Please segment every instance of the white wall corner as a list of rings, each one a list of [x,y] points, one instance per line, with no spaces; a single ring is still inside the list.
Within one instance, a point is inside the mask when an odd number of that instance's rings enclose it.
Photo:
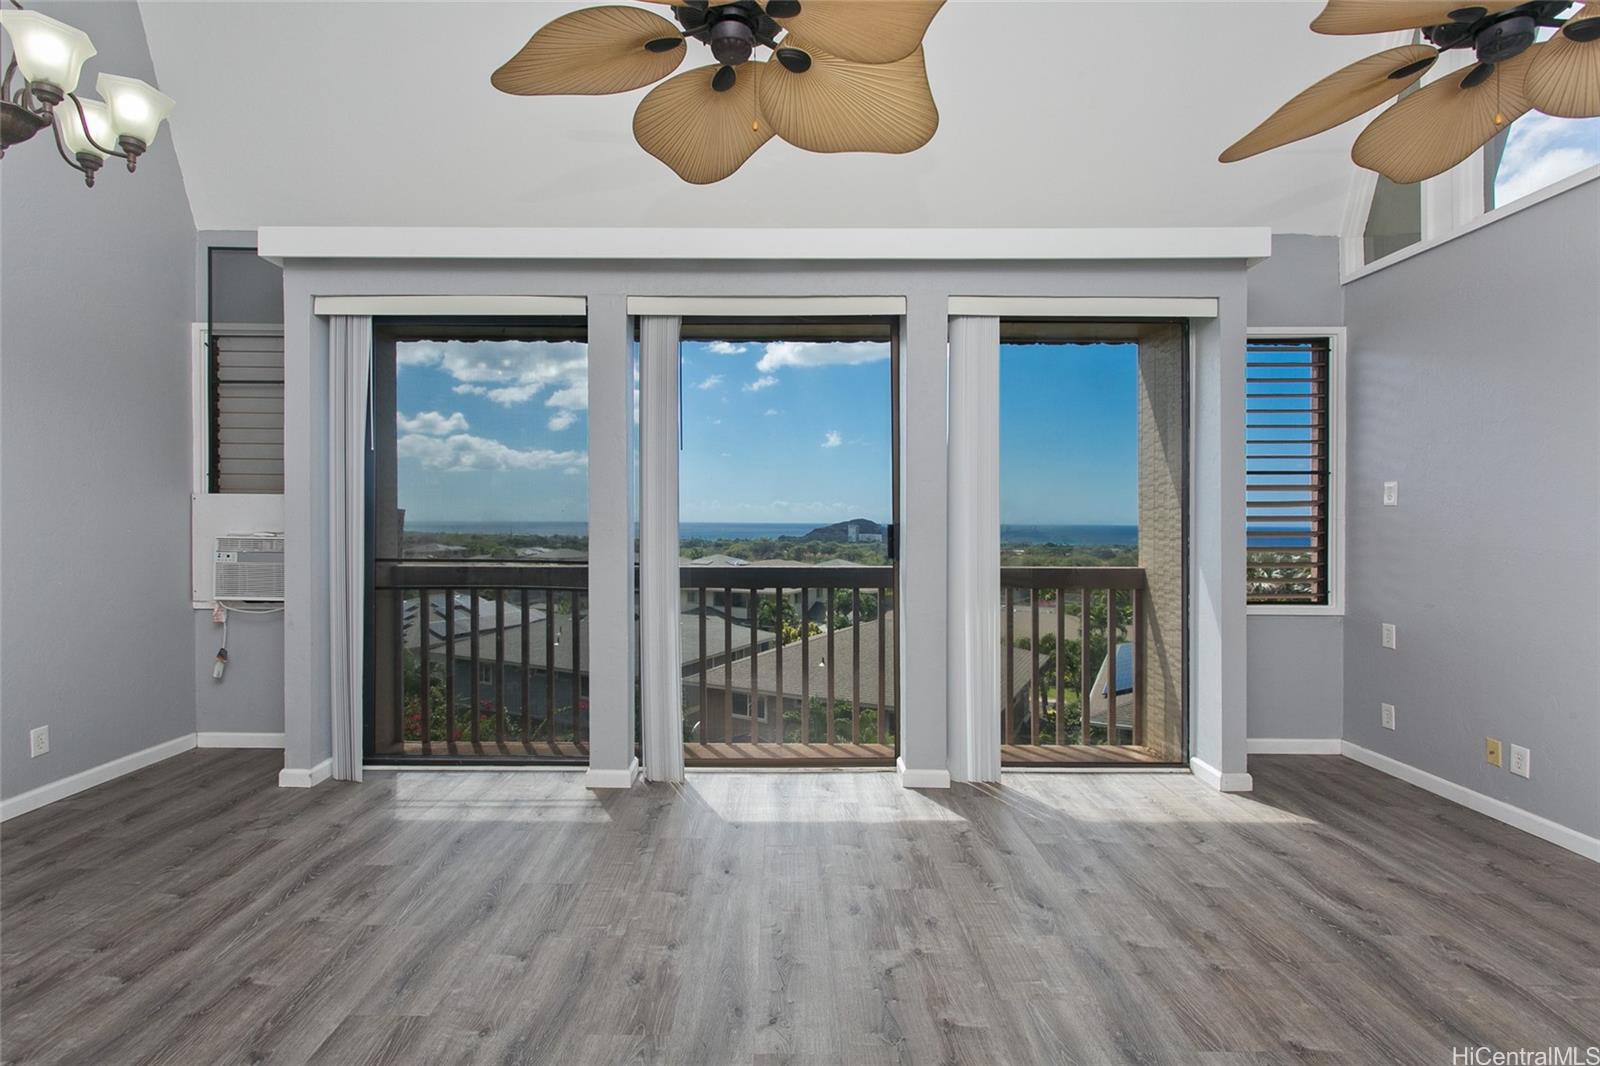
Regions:
[[[332,774],[332,761],[331,757],[321,761],[308,769],[286,767],[280,771],[278,782],[280,788],[311,788],[330,778]]]
[[[1221,792],[1248,792],[1253,790],[1253,781],[1249,772],[1224,772],[1197,757],[1193,757],[1190,761],[1191,771],[1198,780]]]
[[[591,767],[585,771],[584,788],[596,790],[623,790],[632,788],[642,775],[642,769],[638,760],[634,759],[626,769],[607,769]]]
[[[1342,744],[1342,755],[1355,761],[1596,862],[1600,862],[1600,839],[1531,812],[1345,740]]]
[[[908,769],[905,765],[903,759],[896,759],[896,774],[901,787],[912,789],[947,789],[952,786],[951,775],[948,770],[928,769]]]

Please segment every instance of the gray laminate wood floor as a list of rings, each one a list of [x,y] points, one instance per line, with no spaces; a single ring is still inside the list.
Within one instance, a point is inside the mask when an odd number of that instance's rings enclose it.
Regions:
[[[0,1054],[6,1063],[943,1063],[1450,1062],[1453,1046],[1516,1048],[1600,1044],[1600,867],[1338,757],[1254,758],[1255,794],[1223,797],[1182,774],[1008,775],[1003,787],[914,794],[883,773],[713,773],[620,795],[590,794],[575,773],[403,772],[301,792],[274,788],[278,753],[196,751],[10,822],[0,832]]]

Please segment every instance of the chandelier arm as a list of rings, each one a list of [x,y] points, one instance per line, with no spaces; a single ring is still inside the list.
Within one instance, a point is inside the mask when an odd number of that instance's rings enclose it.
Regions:
[[[90,144],[104,155],[111,156],[126,160],[128,156],[123,152],[107,148],[101,145],[94,139],[89,127],[82,105],[75,93],[68,93],[67,97],[72,101],[79,119],[80,124],[86,138]]]

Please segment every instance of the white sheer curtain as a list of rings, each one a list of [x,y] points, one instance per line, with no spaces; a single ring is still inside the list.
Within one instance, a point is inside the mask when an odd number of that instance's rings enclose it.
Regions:
[[[679,358],[680,318],[665,316],[641,316],[640,327],[641,424],[640,637],[642,644],[642,744],[645,774],[650,780],[675,782],[683,779],[682,676],[679,621],[678,474],[679,446]]]
[[[364,675],[365,566],[366,562],[365,509],[372,345],[372,324],[370,316],[331,316],[328,370],[328,577],[330,613],[330,685],[332,716],[332,778],[359,782],[362,778]]]
[[[961,316],[950,319],[950,374],[948,484],[949,497],[948,556],[949,573],[948,686],[950,705],[950,764],[955,781],[999,781],[1001,721],[997,696],[1000,690],[999,473],[999,319],[994,317]]]

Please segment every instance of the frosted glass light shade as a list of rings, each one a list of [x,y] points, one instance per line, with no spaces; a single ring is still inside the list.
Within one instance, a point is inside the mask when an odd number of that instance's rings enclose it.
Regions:
[[[141,80],[130,77],[101,73],[96,82],[97,91],[109,108],[111,120],[115,130],[114,137],[126,136],[136,138],[148,148],[154,141],[160,126],[174,108],[176,101]]]
[[[69,98],[56,108],[56,119],[59,124],[64,142],[69,152],[75,155],[86,153],[102,159],[107,155],[85,137],[84,122],[80,121],[77,109]],[[87,123],[89,132],[97,143],[110,149],[115,147],[115,131],[109,110],[104,102],[93,100],[81,100],[83,118]]]
[[[18,68],[29,83],[43,82],[55,86],[64,93],[76,90],[84,63],[97,52],[86,33],[50,17],[28,10],[0,10],[0,23],[11,37]]]

